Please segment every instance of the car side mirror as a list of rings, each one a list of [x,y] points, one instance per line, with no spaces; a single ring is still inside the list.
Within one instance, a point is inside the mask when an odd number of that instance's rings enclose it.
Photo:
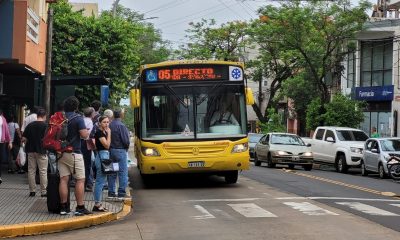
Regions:
[[[370,150],[372,151],[370,152],[375,153],[379,153],[379,150],[375,148],[374,148]]]
[[[326,140],[327,142],[331,142],[334,143],[335,141],[332,137],[328,137]]]
[[[312,145],[313,144],[309,143],[305,145],[308,147],[311,147]]]

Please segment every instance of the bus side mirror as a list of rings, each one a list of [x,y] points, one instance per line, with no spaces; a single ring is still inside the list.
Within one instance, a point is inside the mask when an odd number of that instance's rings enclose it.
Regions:
[[[246,89],[245,87],[246,100],[246,104],[249,105],[253,105],[255,102],[252,89],[248,87]]]
[[[140,105],[140,90],[138,89],[131,89],[130,92],[130,102],[131,108],[138,108]]]

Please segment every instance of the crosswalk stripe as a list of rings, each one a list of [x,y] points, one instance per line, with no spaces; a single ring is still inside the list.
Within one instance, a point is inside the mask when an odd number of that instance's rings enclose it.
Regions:
[[[289,206],[307,215],[317,216],[326,215],[340,215],[336,213],[335,213],[317,206],[307,202],[284,202],[284,204]]]
[[[397,214],[381,209],[365,204],[358,202],[336,202],[336,204],[337,204],[350,207],[352,209],[357,210],[363,212],[367,214],[379,216],[398,216]]]
[[[400,207],[400,204],[390,204],[390,205],[398,207]]]
[[[194,205],[195,208],[203,214],[204,215],[191,216],[195,219],[201,220],[202,219],[209,219],[214,218],[216,217],[209,212],[203,207],[200,205]]]
[[[227,204],[231,207],[237,212],[246,217],[251,218],[273,217],[277,217],[277,216],[270,212],[260,207],[253,203],[247,203],[243,204]]]

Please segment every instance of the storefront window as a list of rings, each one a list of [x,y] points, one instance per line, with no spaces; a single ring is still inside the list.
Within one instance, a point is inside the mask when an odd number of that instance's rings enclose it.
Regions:
[[[371,129],[372,127],[376,127],[378,132],[379,133],[381,137],[390,137],[391,135],[391,129],[390,120],[391,112],[364,112],[364,121],[361,123],[360,128],[362,130],[370,135],[371,135]]]
[[[355,62],[356,58],[355,57],[355,53],[353,52],[348,55],[347,74],[347,86],[348,88],[352,88],[355,87]]]
[[[393,40],[392,40],[378,41],[370,41],[372,42],[365,41],[361,42],[361,87],[377,86],[392,85],[392,76]]]

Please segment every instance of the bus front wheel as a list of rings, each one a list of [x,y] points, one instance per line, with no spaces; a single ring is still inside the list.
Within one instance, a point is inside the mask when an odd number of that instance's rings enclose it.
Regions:
[[[236,170],[232,171],[230,171],[226,173],[225,174],[225,182],[229,184],[233,184],[237,182],[238,178],[238,171]]]

